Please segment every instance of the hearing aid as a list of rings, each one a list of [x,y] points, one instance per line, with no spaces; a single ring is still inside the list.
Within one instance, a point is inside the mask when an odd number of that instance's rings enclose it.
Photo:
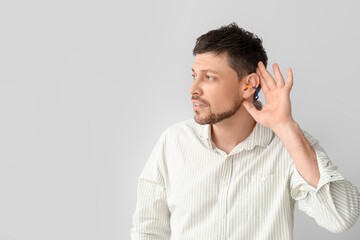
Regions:
[[[247,84],[245,84],[245,85],[247,89],[251,89],[254,88],[256,92],[255,98],[254,99],[255,101],[259,98],[258,93],[258,89],[255,87],[251,85]]]

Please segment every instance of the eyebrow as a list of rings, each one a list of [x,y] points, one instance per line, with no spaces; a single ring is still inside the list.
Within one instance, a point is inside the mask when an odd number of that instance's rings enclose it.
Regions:
[[[212,73],[217,75],[221,75],[219,73],[211,69],[204,69],[200,71],[203,72],[207,72]],[[195,72],[193,68],[191,69],[193,73],[194,72]]]

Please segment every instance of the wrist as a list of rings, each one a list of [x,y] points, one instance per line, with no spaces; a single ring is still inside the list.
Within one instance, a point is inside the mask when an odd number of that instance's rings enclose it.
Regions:
[[[281,123],[279,123],[272,129],[276,135],[280,137],[284,135],[288,134],[291,132],[297,131],[301,131],[300,127],[298,123],[292,119]]]

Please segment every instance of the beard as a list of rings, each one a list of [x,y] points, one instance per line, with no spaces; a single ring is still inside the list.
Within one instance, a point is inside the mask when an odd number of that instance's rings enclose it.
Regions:
[[[233,101],[232,107],[228,110],[218,113],[214,113],[211,109],[211,108],[208,104],[209,111],[208,115],[202,118],[200,117],[199,112],[200,111],[195,111],[196,115],[195,113],[194,119],[197,123],[202,125],[209,124],[215,124],[223,120],[231,117],[232,116],[240,109],[242,103],[243,102],[238,100],[238,97],[236,97],[234,103]]]

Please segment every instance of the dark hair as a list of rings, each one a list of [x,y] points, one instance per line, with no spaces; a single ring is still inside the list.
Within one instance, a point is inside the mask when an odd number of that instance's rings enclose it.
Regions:
[[[227,57],[229,66],[236,71],[239,79],[240,80],[247,75],[255,72],[259,61],[262,61],[266,67],[267,65],[267,55],[262,45],[262,39],[252,33],[247,31],[240,27],[234,22],[227,26],[223,26],[217,29],[207,32],[196,39],[196,44],[193,50],[193,55],[211,52],[217,55],[223,53],[227,53]],[[259,92],[261,88],[259,84],[258,88]]]

